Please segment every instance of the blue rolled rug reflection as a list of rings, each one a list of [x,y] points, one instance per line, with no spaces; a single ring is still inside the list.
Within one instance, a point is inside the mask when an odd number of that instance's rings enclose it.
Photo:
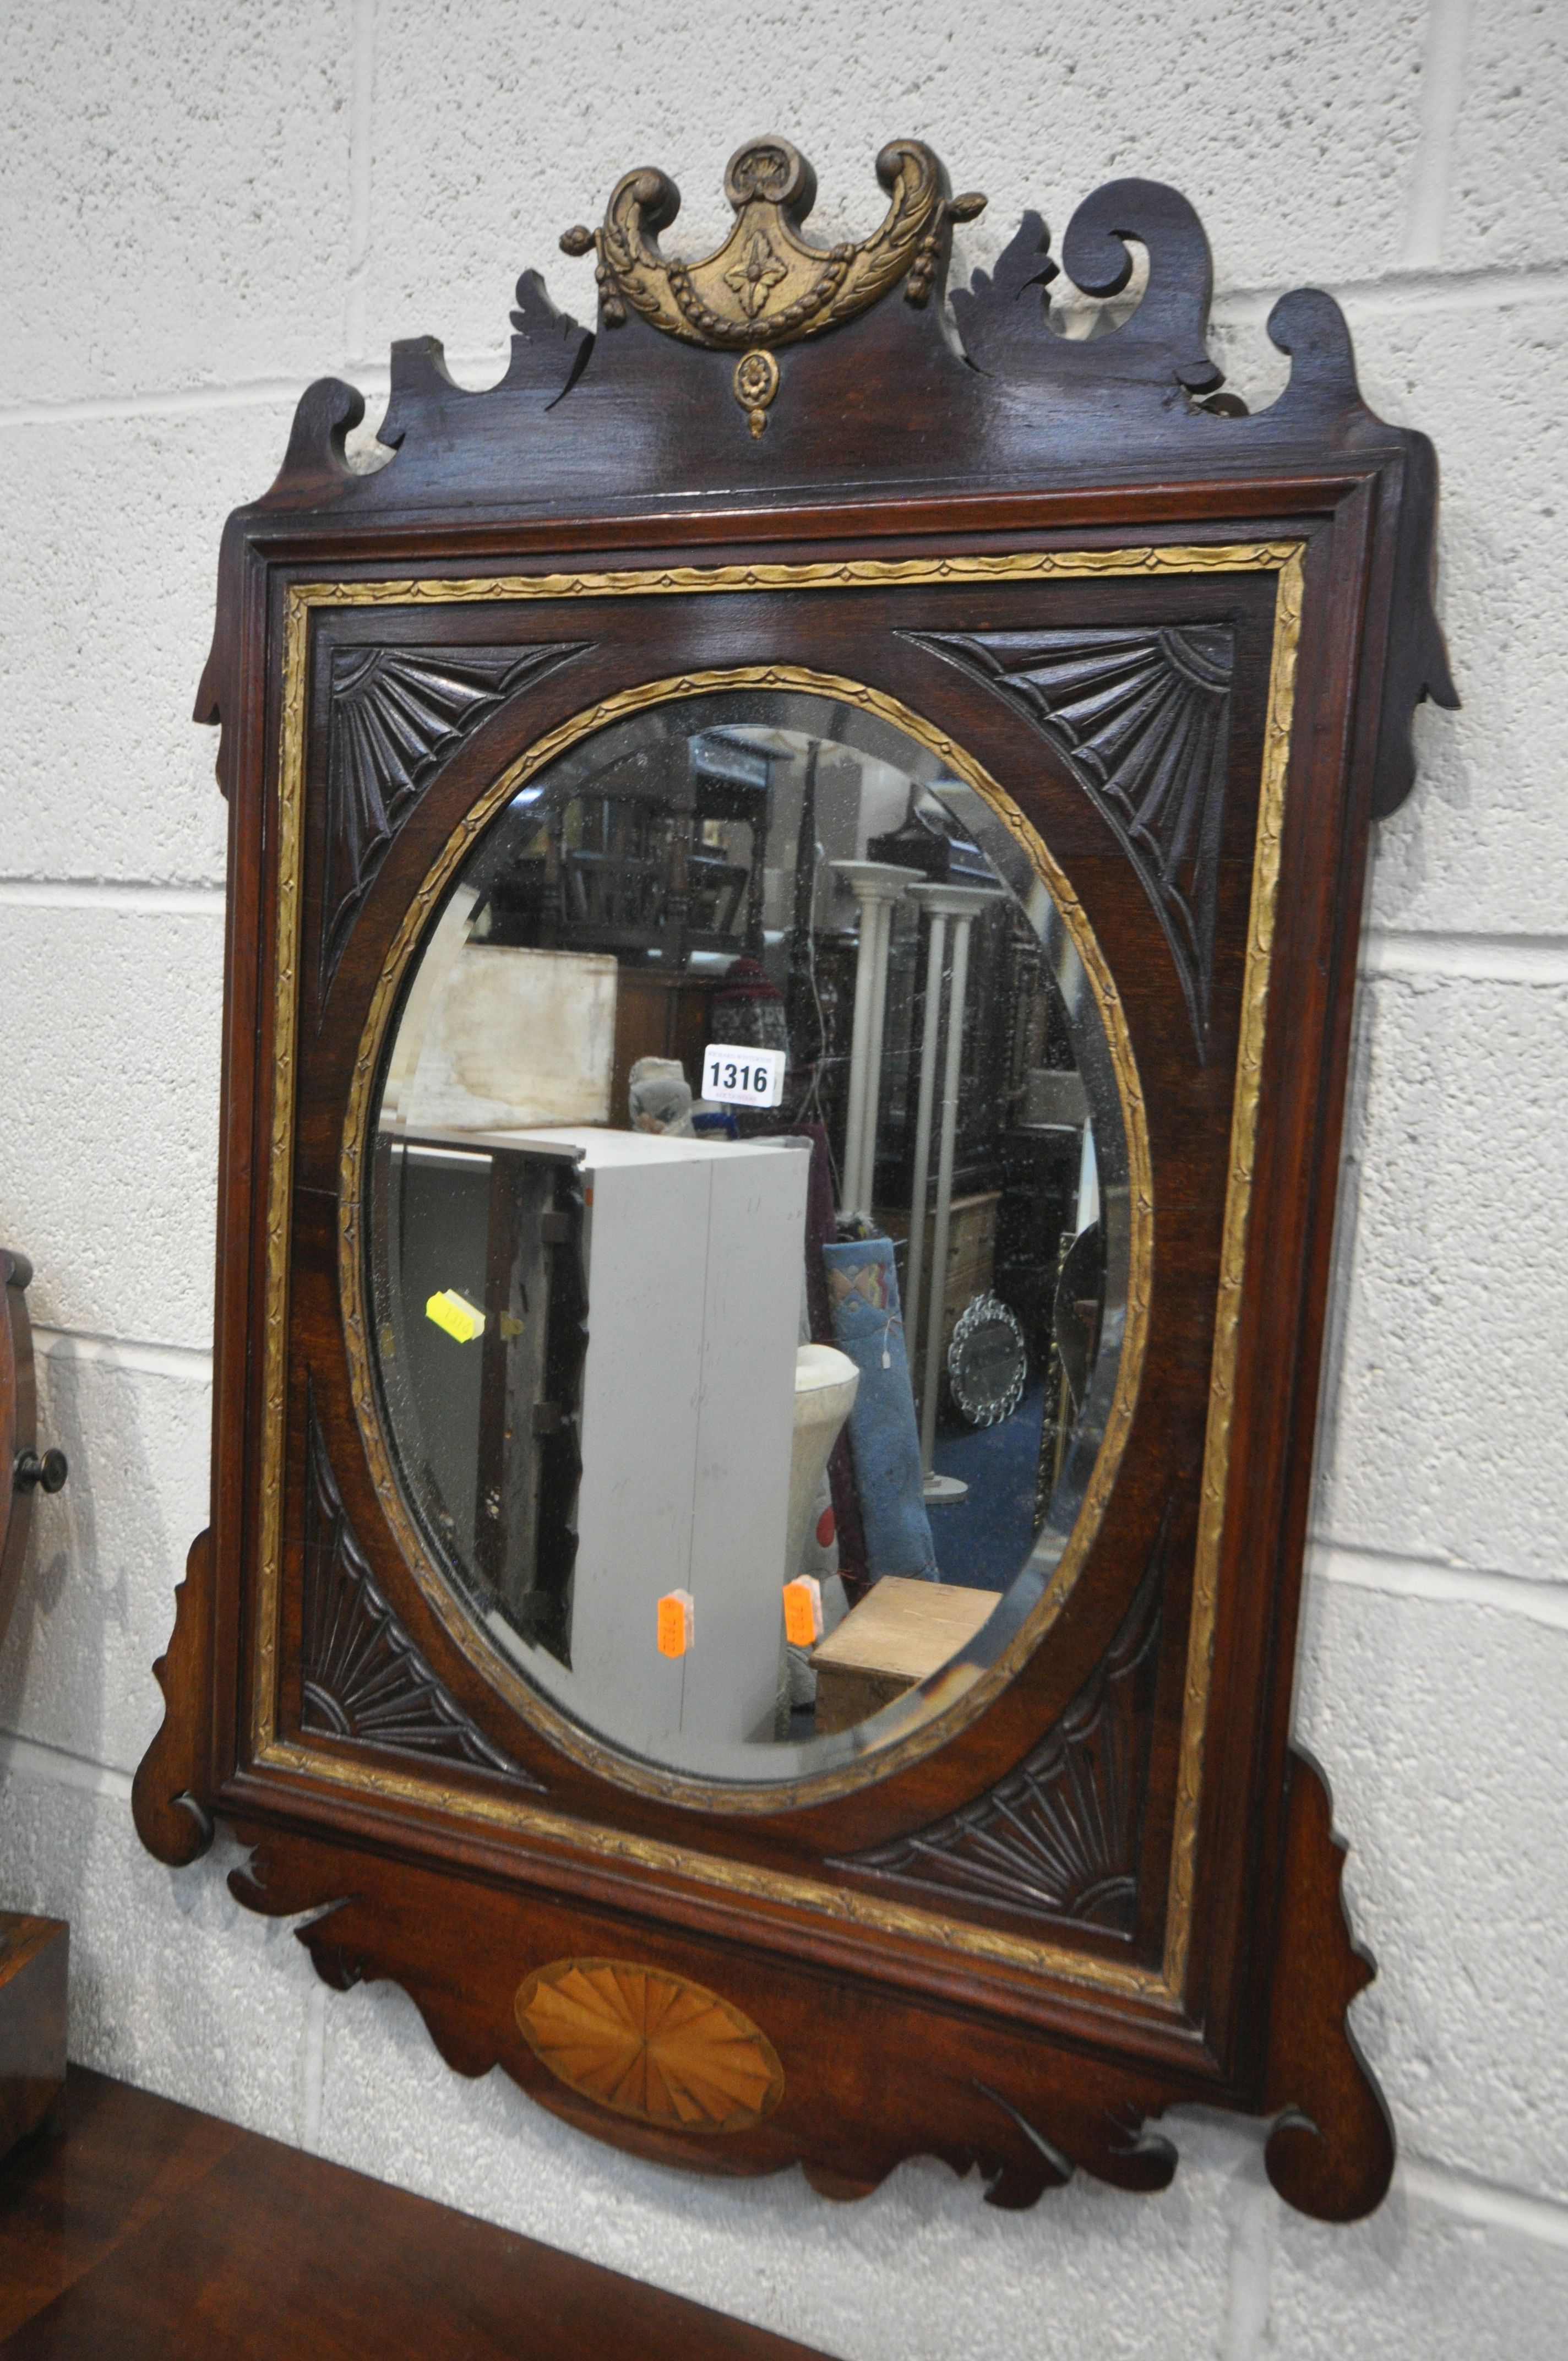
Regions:
[[[878,1237],[824,1246],[836,1345],[856,1364],[861,1377],[848,1424],[870,1576],[874,1581],[885,1575],[936,1581],[940,1579],[923,1495],[923,1472],[892,1239]]]

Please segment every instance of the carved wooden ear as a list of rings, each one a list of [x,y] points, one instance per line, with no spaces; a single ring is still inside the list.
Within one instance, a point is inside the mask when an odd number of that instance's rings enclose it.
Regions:
[[[1403,505],[1396,560],[1397,578],[1387,674],[1374,774],[1373,812],[1380,819],[1397,810],[1414,785],[1417,763],[1410,728],[1416,705],[1429,699],[1443,708],[1457,709],[1462,703],[1452,676],[1444,639],[1434,607],[1435,566],[1434,523],[1438,504],[1438,461],[1429,439],[1411,433],[1407,438],[1407,467],[1410,492]]]
[[[531,268],[523,271],[517,281],[514,308],[509,316],[514,332],[510,382],[536,380],[543,372],[553,376],[563,357],[567,361],[574,379],[592,342],[592,335],[554,302],[541,271]]]
[[[1416,765],[1409,728],[1415,706],[1426,698],[1453,710],[1460,704],[1433,605],[1434,526],[1437,511],[1437,462],[1428,439],[1409,432],[1404,438],[1409,492],[1402,503],[1395,557],[1396,587],[1373,781],[1373,817],[1385,818],[1398,809],[1413,785]],[[1336,301],[1321,290],[1300,289],[1285,295],[1273,308],[1266,324],[1270,340],[1292,360],[1287,389],[1263,417],[1281,427],[1319,423],[1325,416],[1375,423],[1359,391],[1349,327]]]
[[[1106,2109],[1053,2106],[1047,2093],[1033,2092],[1027,2108],[1020,2107],[1002,2092],[975,2077],[970,2088],[1007,2117],[1020,2137],[1004,2152],[982,2137],[971,2142],[970,2154],[987,2181],[986,2202],[1003,2210],[1028,2210],[1048,2191],[1067,2184],[1080,2169],[1113,2188],[1151,2194],[1171,2184],[1179,2161],[1178,2150],[1168,2137],[1149,2127],[1136,2107],[1124,2103]]]
[[[1361,2218],[1379,2205],[1391,2180],[1396,2150],[1389,2114],[1345,2018],[1350,2002],[1376,1975],[1372,1959],[1352,1938],[1340,1890],[1346,1847],[1332,1834],[1331,1800],[1323,1773],[1300,1749],[1291,1749],[1283,1895],[1271,1997],[1265,2109],[1277,2116],[1265,2150],[1266,2169],[1277,2191],[1296,2209],[1321,2221],[1348,2222]]]
[[[309,506],[329,500],[356,476],[345,456],[346,436],[364,418],[365,402],[357,390],[343,380],[327,376],[310,384],[298,403],[283,463],[264,500],[272,506]]]
[[[952,308],[967,353],[986,372],[1051,377],[1097,398],[1116,380],[1168,387],[1173,380],[1196,396],[1211,393],[1224,381],[1204,342],[1213,278],[1208,241],[1196,212],[1179,192],[1159,182],[1130,179],[1106,184],[1088,197],[1073,214],[1063,245],[1062,266],[1077,288],[1100,299],[1124,291],[1134,270],[1129,239],[1145,247],[1149,261],[1148,284],[1136,309],[1112,335],[1083,343],[1053,335],[1042,306],[1027,291],[1057,277],[1057,266],[1044,258],[1048,235],[1038,214],[1027,213],[990,277],[976,272],[969,290],[954,292]]]
[[[1063,265],[1070,280],[1088,295],[1108,298],[1124,291],[1134,263],[1125,241],[1135,239],[1148,251],[1148,286],[1136,310],[1115,333],[1124,360],[1132,346],[1158,348],[1179,382],[1193,393],[1207,393],[1223,383],[1223,374],[1207,352],[1205,337],[1212,284],[1212,257],[1206,235],[1195,210],[1177,190],[1155,181],[1128,179],[1106,184],[1089,196],[1072,215],[1063,244]]]
[[[1344,408],[1362,406],[1349,331],[1341,308],[1332,296],[1316,289],[1299,289],[1284,296],[1274,305],[1266,325],[1271,342],[1292,359],[1288,384],[1273,409],[1275,417],[1300,406]]]
[[[191,1545],[185,1577],[175,1593],[175,1627],[169,1649],[152,1666],[166,1700],[165,1719],[135,1775],[132,1793],[133,1817],[139,1839],[148,1852],[170,1866],[188,1866],[206,1851],[214,1839],[214,1823],[205,1800],[212,1783],[204,1740],[205,1721],[198,1704],[210,1671],[213,1607],[212,1539],[204,1530]]]
[[[209,651],[199,684],[192,719],[199,727],[217,727],[222,721],[216,650]]]

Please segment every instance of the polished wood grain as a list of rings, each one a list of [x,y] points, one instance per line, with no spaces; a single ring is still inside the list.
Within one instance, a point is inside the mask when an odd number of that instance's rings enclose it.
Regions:
[[[916,2152],[980,2172],[992,2202],[1025,2205],[1081,2168],[1131,2190],[1164,2186],[1176,2158],[1152,2122],[1177,2103],[1305,2113],[1318,2131],[1277,2130],[1269,2165],[1290,2201],[1330,2219],[1366,2212],[1388,2183],[1387,2125],[1343,2019],[1365,1967],[1347,1947],[1326,1793],[1289,1744],[1291,1686],[1359,918],[1371,822],[1409,792],[1413,704],[1455,701],[1430,596],[1437,465],[1422,436],[1376,419],[1361,399],[1345,322],[1327,295],[1299,290],[1269,316],[1290,381],[1256,418],[1226,395],[1206,337],[1211,264],[1201,224],[1176,190],[1124,179],[1087,197],[1068,225],[1061,263],[1093,295],[1126,286],[1134,240],[1149,258],[1147,292],[1115,332],[1072,342],[1047,318],[1047,236],[1036,214],[945,311],[948,216],[934,215],[916,284],[780,351],[781,383],[759,434],[735,394],[735,357],[607,303],[590,336],[523,273],[508,376],[484,395],[455,386],[431,337],[395,346],[381,467],[360,473],[345,456],[362,399],[331,378],[306,390],[273,488],[227,524],[200,719],[222,722],[218,771],[231,810],[212,1528],[193,1547],[161,1678],[167,1717],[136,1778],[137,1827],[159,1859],[194,1861],[224,1817],[255,1850],[234,1889],[258,1911],[317,1914],[300,1935],[333,1985],[389,1975],[413,1993],[445,2059],[475,2074],[499,2063],[540,2101],[602,2137],[696,2169],[762,2173],[799,2160],[825,2194],[852,2196]],[[339,1284],[339,1157],[368,1009],[402,920],[478,798],[545,733],[655,680],[773,663],[852,678],[908,707],[1001,780],[1059,863],[1115,975],[1147,1114],[1155,1263],[1144,1377],[1117,1484],[1051,1640],[945,1745],[861,1785],[742,1812],[551,1732],[455,1641],[411,1569],[356,1421]],[[760,2028],[782,2062],[783,2097],[765,2117],[717,2136],[631,2119],[552,2074],[516,2022],[519,1984],[554,1962],[587,1957],[697,1982]],[[1052,649],[1107,631],[1223,674],[1224,753],[1204,775],[1198,929],[1182,950],[1158,847],[1134,851],[1126,812],[1074,752],[1072,715],[1018,694],[998,633]],[[989,580],[982,567],[1022,551],[1145,552],[1299,544],[1304,596],[1234,1370],[1211,1391],[1276,618],[1276,575],[1227,569]],[[311,1457],[318,1446],[378,1603],[469,1742],[435,1763],[356,1726],[333,1734],[305,1700]],[[281,1485],[265,1491],[268,1195],[279,959],[278,786],[285,617],[291,585],[402,586],[313,613],[308,704]],[[387,667],[416,667],[441,687],[444,726],[382,776],[348,763],[348,708]],[[1197,1817],[1188,1719],[1206,1433],[1217,1401],[1230,1433]],[[280,1516],[280,1756],[253,1744],[258,1532]],[[1116,1842],[1048,1877],[1034,1860],[1067,1782],[1105,1799]],[[1014,1809],[1028,1820],[999,1888],[973,1873]],[[744,567],[746,583],[720,597],[676,568]],[[571,577],[620,572],[640,595],[578,595]],[[806,563],[860,569],[852,590],[783,573]],[[901,563],[962,558],[948,578],[895,579]],[[498,577],[537,578],[538,597],[482,595]]]
[[[302,2352],[316,2361],[821,2361],[806,2347],[118,2081],[73,2067],[54,2120],[0,2167],[0,2352],[13,2361],[278,2361]]]
[[[66,2071],[68,1927],[60,1920],[0,1912],[0,2157],[41,2121],[57,2096]]]
[[[65,2071],[68,1930],[64,1922],[0,1910],[0,2157],[38,2124],[55,2099]],[[15,1607],[33,1513],[35,1484],[17,1482],[27,1455],[35,1455],[37,1403],[32,1334],[26,1293],[32,1278],[31,1264],[21,1253],[0,1248],[0,1650]]]

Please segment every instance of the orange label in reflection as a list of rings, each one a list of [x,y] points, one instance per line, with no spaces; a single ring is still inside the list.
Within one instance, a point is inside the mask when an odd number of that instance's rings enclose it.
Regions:
[[[783,1586],[785,1637],[790,1643],[799,1646],[812,1646],[823,1634],[823,1618],[819,1583],[812,1576],[800,1576]]]
[[[694,1601],[690,1593],[682,1588],[661,1597],[657,1605],[657,1643],[660,1653],[670,1658],[682,1658],[693,1646],[694,1617]]]

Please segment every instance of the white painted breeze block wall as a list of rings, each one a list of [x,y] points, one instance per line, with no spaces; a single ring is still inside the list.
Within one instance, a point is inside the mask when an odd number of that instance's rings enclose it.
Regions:
[[[1568,470],[1568,18],[1552,0],[1072,0],[864,11],[839,0],[647,0],[638,8],[478,0],[12,0],[2,34],[0,999],[6,1047],[0,1235],[34,1257],[48,1433],[72,1459],[68,1491],[46,1504],[0,1683],[0,1894],[72,1920],[74,2056],[861,2361],[1190,2360],[1555,2361],[1568,2347],[1568,1552],[1566,1548],[1568,678],[1560,585]],[[776,127],[817,164],[821,233],[855,236],[875,217],[874,150],[892,133],[923,136],[992,203],[964,251],[985,263],[1030,202],[1059,230],[1083,193],[1129,171],[1176,181],[1200,206],[1216,247],[1218,340],[1234,385],[1256,401],[1282,380],[1261,322],[1282,289],[1319,282],[1344,301],[1372,405],[1435,436],[1444,470],[1442,598],[1464,713],[1422,716],[1418,790],[1380,840],[1371,906],[1298,1724],[1334,1779],[1355,1922],[1382,1967],[1354,2021],[1397,2114],[1403,2159],[1390,2201],[1368,2225],[1332,2232],[1282,2212],[1247,2125],[1179,2120],[1183,2168],[1167,2195],[1135,2200],[1080,2181],[1021,2218],[994,2213],[936,2163],[912,2163],[861,2205],[831,2207],[798,2179],[729,2187],[634,2163],[565,2129],[503,2081],[453,2078],[396,1991],[328,1996],[287,1927],[236,1910],[216,1858],[173,1875],[141,1853],[129,1825],[128,1776],[160,1712],[148,1666],[166,1640],[183,1550],[204,1518],[224,836],[208,737],[190,727],[224,513],[269,482],[302,384],[331,370],[383,391],[389,339],[435,330],[467,383],[500,374],[512,279],[538,262],[560,302],[590,312],[590,270],[554,248],[632,162],[662,162],[689,192],[680,236],[693,247],[722,226],[721,164],[741,136]]]

